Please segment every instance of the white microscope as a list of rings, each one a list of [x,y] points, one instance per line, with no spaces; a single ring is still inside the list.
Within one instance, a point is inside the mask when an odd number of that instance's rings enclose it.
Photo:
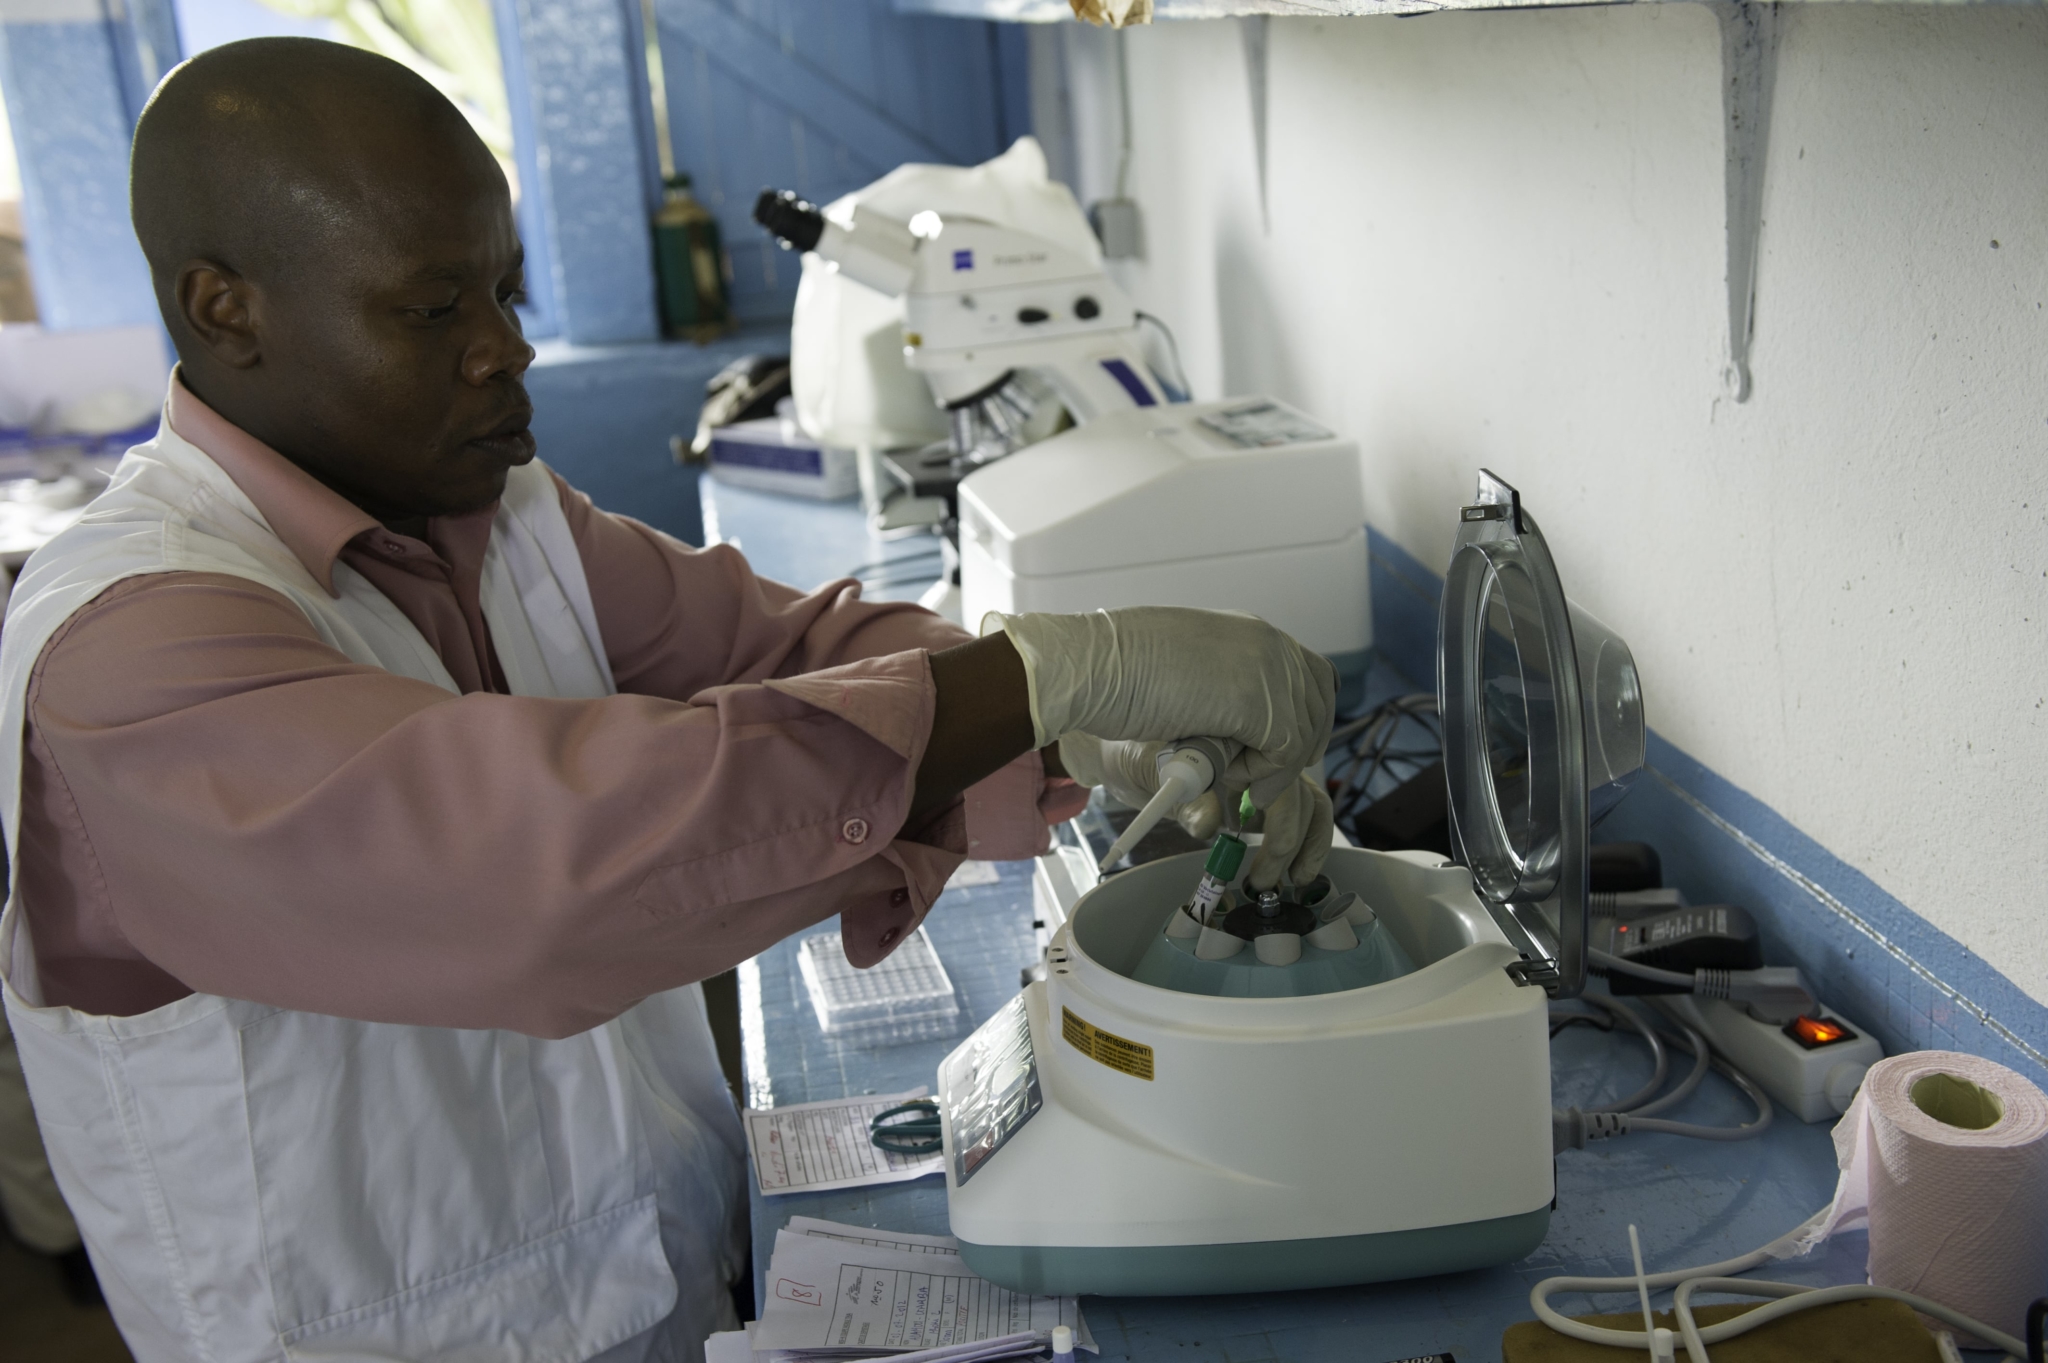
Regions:
[[[1049,180],[1038,144],[1024,137],[1002,156],[979,167],[906,166],[821,210],[788,193],[764,192],[754,214],[785,246],[807,253],[792,329],[792,374],[799,419],[814,439],[869,452],[901,487],[884,511],[885,525],[937,524],[953,538],[958,565],[925,601],[973,628],[988,611],[1078,611],[1150,603],[1244,610],[1262,616],[1336,662],[1348,696],[1362,689],[1371,641],[1361,465],[1355,444],[1269,397],[1187,403],[1146,362],[1135,305],[1107,275],[1086,218],[1065,187]]]

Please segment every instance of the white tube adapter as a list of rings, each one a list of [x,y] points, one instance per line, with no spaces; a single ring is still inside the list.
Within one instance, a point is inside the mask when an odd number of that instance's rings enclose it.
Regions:
[[[1218,928],[1204,926],[1199,934],[1195,953],[1198,959],[1208,961],[1228,959],[1242,950],[1246,940]]]
[[[1308,943],[1324,950],[1337,951],[1348,951],[1359,946],[1359,938],[1347,918],[1340,915],[1320,925],[1306,936]]]
[[[1255,938],[1254,945],[1257,957],[1262,963],[1270,965],[1291,965],[1300,959],[1302,938],[1298,935],[1289,933],[1268,933]]]

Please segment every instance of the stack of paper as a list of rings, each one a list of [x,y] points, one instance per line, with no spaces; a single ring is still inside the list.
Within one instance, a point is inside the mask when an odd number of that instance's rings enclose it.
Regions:
[[[862,1360],[884,1358],[889,1363],[1004,1363],[1008,1360],[1044,1358],[1047,1342],[1033,1334],[1020,1334],[975,1345],[957,1346],[903,1353],[881,1354],[869,1353],[847,1354],[818,1351],[753,1351],[752,1340],[758,1326],[750,1323],[744,1330],[714,1335],[706,1341],[705,1363],[829,1363],[833,1359]]]
[[[1042,1354],[1056,1325],[1073,1327],[1079,1348],[1097,1351],[1074,1297],[1017,1295],[977,1277],[965,1266],[952,1239],[862,1228],[798,1217],[776,1237],[761,1320],[742,1333],[717,1336],[707,1345],[707,1363],[836,1363],[841,1360],[887,1358],[890,1363],[991,1363]]]

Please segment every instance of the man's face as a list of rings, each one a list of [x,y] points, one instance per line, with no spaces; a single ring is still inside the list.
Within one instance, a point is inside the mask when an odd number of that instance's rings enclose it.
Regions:
[[[426,156],[364,190],[325,241],[321,259],[300,261],[281,277],[258,285],[254,300],[262,358],[244,377],[267,428],[256,432],[324,482],[382,519],[467,513],[500,497],[510,468],[534,458],[530,403],[521,380],[533,353],[522,337],[514,303],[522,300],[523,261],[504,180],[477,146],[473,155]]]

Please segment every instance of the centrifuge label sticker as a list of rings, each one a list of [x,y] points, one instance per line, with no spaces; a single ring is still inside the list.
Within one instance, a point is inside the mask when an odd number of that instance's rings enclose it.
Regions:
[[[1147,1081],[1154,1080],[1154,1048],[1110,1033],[1081,1019],[1070,1010],[1062,1007],[1062,1035],[1069,1044],[1103,1065]]]
[[[953,1146],[956,1181],[963,1186],[1043,1105],[1025,998],[1021,993],[985,1023],[941,1065],[940,1087]]]

